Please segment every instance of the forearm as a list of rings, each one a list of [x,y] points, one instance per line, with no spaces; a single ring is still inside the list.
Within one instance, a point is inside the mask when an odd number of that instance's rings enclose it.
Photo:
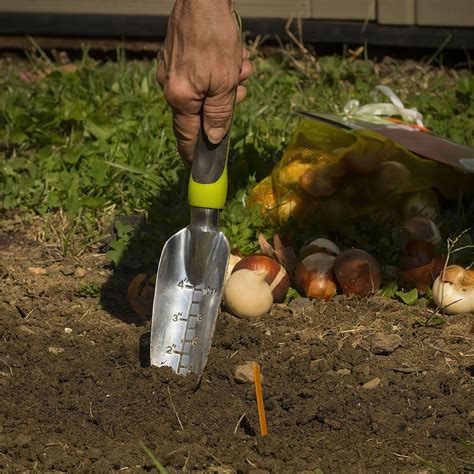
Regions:
[[[209,21],[218,20],[220,19],[222,14],[228,14],[229,11],[233,11],[233,5],[235,3],[231,0],[176,0],[174,6],[173,13],[170,18],[182,18],[182,15],[190,15],[194,16],[197,15],[201,18],[204,14]]]

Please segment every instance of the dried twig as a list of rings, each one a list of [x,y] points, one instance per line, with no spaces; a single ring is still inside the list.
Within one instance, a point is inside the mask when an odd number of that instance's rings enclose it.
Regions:
[[[234,430],[234,434],[236,434],[241,422],[245,418],[246,414],[244,414],[246,413],[242,414],[237,423]]]
[[[171,392],[169,386],[167,388],[168,390],[170,401],[171,406],[174,412],[178,422],[182,430],[184,430],[184,428],[178,414],[176,409],[172,400]]]
[[[11,375],[13,375],[13,371],[11,367],[5,360],[1,359],[0,358],[0,362],[4,363],[8,368],[10,372]]]

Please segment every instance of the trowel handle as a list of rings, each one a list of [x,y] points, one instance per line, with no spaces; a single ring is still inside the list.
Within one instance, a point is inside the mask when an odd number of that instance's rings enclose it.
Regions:
[[[201,128],[195,148],[190,178],[188,188],[188,201],[191,206],[216,209],[223,209],[225,204],[226,199],[228,182],[227,173],[227,162],[229,147],[229,140],[230,130],[219,144],[213,144],[209,141],[202,128]]]
[[[191,206],[198,207],[216,209],[223,209],[226,201],[228,183],[227,172],[227,162],[229,149],[230,129],[219,144],[212,144],[208,139],[202,127],[201,128],[194,152],[191,173],[188,186],[188,201]],[[234,13],[240,33],[242,33],[242,22],[238,13],[234,9]]]

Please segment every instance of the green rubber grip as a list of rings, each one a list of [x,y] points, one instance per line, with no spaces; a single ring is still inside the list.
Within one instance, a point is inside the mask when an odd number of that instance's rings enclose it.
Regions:
[[[228,185],[227,168],[227,161],[229,146],[229,132],[220,143],[216,145],[209,142],[203,131],[201,129],[195,148],[191,173],[188,186],[188,201],[191,206],[198,207],[216,209],[223,209],[225,205]]]

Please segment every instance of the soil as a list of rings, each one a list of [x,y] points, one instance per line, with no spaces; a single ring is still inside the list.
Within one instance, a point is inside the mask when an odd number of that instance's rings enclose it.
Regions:
[[[432,321],[432,312],[376,297],[366,300],[338,297],[327,303],[299,299],[288,305],[275,305],[271,313],[255,321],[240,320],[224,312],[220,316],[204,376],[176,376],[167,370],[149,367],[146,358],[150,318],[136,316],[126,303],[126,286],[135,274],[113,272],[103,253],[86,253],[74,258],[62,258],[57,245],[41,240],[41,229],[26,234],[21,221],[11,221],[0,236],[1,318],[2,345],[0,380],[2,402],[0,440],[0,471],[78,472],[151,471],[155,468],[143,445],[153,453],[168,472],[311,473],[473,472],[473,447],[474,403],[473,388],[474,364],[473,315],[446,316],[444,325],[420,324]],[[235,382],[233,372],[236,365],[256,360],[261,366],[269,436],[260,436],[254,385]]]

